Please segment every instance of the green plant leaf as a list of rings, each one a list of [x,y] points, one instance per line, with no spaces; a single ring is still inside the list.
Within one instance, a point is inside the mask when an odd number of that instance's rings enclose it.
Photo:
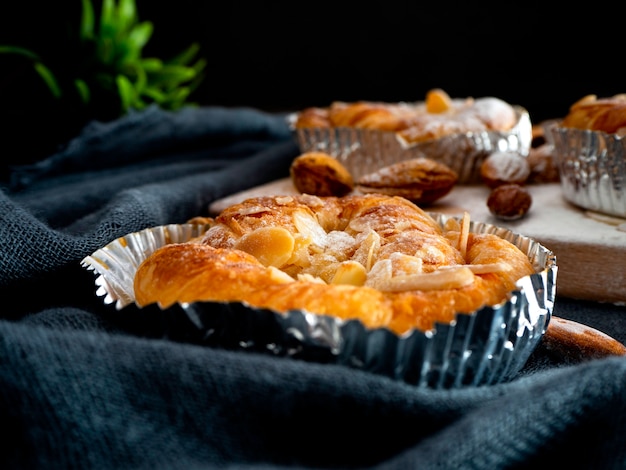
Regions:
[[[97,42],[97,58],[102,65],[110,66],[115,63],[116,53],[116,49],[114,41],[112,37],[101,36]]]
[[[145,71],[149,73],[152,72],[156,72],[163,67],[163,60],[156,58],[142,58],[139,62]]]
[[[182,106],[185,101],[188,97],[191,91],[191,90],[186,87],[181,87],[171,91],[166,98],[170,105],[171,109],[176,109]]]
[[[123,75],[116,75],[116,83],[119,95],[121,100],[121,104],[122,108],[125,112],[134,107],[136,107],[136,94],[133,85],[127,77]]]
[[[142,92],[143,95],[149,98],[154,102],[158,104],[160,104],[166,101],[166,94],[162,92],[156,88],[152,87],[146,87]]]
[[[189,47],[167,62],[176,65],[188,65],[198,53],[201,47],[196,43],[192,43]]]
[[[127,40],[130,47],[138,53],[140,53],[144,46],[147,44],[151,37],[154,29],[152,22],[145,21],[134,26],[131,29]]]
[[[186,104],[186,101],[192,91],[186,87],[181,87],[168,93],[164,93],[154,88],[148,88],[143,91],[142,95],[160,106],[161,108],[169,110],[175,110],[180,108]]]
[[[16,46],[7,46],[9,45],[1,46],[0,44],[0,53],[14,54],[21,55],[30,59],[34,61],[40,61],[39,56],[35,53],[28,49]]]
[[[135,68],[141,66],[139,61],[141,56],[141,49],[137,49],[126,36],[117,40],[113,44],[114,49],[113,52],[113,60],[112,65],[119,70],[118,71],[122,72],[129,67],[133,70]]]
[[[84,80],[80,79],[73,80],[75,86],[83,104],[86,104],[90,102],[91,96],[90,88]]]
[[[114,0],[103,0],[101,9],[100,20],[99,34],[100,40],[104,40],[104,38],[111,38],[115,37],[116,30],[115,21],[115,5]]]
[[[177,65],[171,65],[165,64],[158,72],[150,75],[150,81],[152,84],[162,86],[170,89],[182,83],[192,80],[197,75],[194,69],[189,67]]]
[[[143,89],[150,85],[149,84],[148,76],[145,70],[141,65],[133,64],[132,69],[133,67],[135,79],[134,87],[137,93],[141,93]]]
[[[195,64],[192,65],[193,70],[198,74],[204,70],[207,64],[207,61],[204,59],[198,59]]]
[[[93,5],[91,0],[82,0],[82,13],[80,27],[80,36],[81,40],[86,40],[94,38],[94,12]]]
[[[31,61],[33,67],[55,97],[69,99],[68,105],[74,106],[77,95],[86,107],[83,111],[95,118],[101,113],[110,118],[111,108],[109,101],[113,100],[119,111],[118,117],[133,109],[140,109],[154,102],[165,109],[174,109],[184,106],[192,93],[204,77],[203,72],[208,63],[204,58],[196,59],[200,49],[198,43],[193,43],[168,62],[157,57],[142,58],[143,50],[154,33],[154,24],[149,21],[139,21],[135,0],[80,0],[77,4],[82,5],[82,12],[76,33],[71,38],[78,38],[79,44],[70,44],[68,51],[58,52],[75,58],[71,67],[59,66],[59,62],[52,62],[60,69],[49,68],[36,53],[28,49],[9,45],[0,45],[0,52],[20,55]],[[73,45],[76,49],[70,50]]]
[[[119,0],[117,9],[116,14],[116,28],[120,31],[129,31],[137,19],[135,0]]]
[[[43,63],[39,62],[35,62],[34,67],[36,71],[44,81],[48,87],[55,98],[59,98],[62,96],[62,92],[54,75]]]

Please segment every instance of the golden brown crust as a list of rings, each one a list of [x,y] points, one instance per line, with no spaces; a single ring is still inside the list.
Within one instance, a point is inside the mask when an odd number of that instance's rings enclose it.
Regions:
[[[310,107],[301,111],[298,116],[295,126],[297,128],[309,127],[320,128],[326,128],[331,126],[327,110],[323,108],[315,107]]]
[[[319,314],[330,314],[342,318],[360,318],[367,326],[374,326],[390,322],[391,309],[381,292],[371,288],[345,285],[326,285],[313,281],[298,282],[288,281],[273,269],[262,265],[252,256],[240,250],[222,249],[202,244],[183,243],[166,245],[160,248],[140,266],[136,277],[135,288],[136,301],[140,306],[156,302],[165,308],[177,302],[212,301],[241,301],[260,308],[266,307],[285,312],[292,309],[303,308]]]
[[[570,361],[581,362],[611,356],[626,356],[626,347],[622,343],[600,331],[583,324],[578,323],[562,318],[552,316],[542,341],[542,347],[552,354],[557,354]]]
[[[325,197],[326,196],[345,196],[353,190],[354,182],[351,174],[337,159],[328,154],[321,152],[307,152],[300,155],[294,159],[290,167],[290,173],[291,179],[296,189],[301,193]]]
[[[164,306],[177,302],[208,300],[243,301],[253,306],[270,308],[280,312],[297,309],[344,318],[358,318],[369,327],[388,327],[399,334],[413,328],[428,330],[437,322],[450,322],[456,313],[468,313],[504,300],[518,279],[534,271],[528,258],[512,244],[492,234],[463,236],[465,230],[453,224],[445,231],[419,207],[402,198],[379,195],[370,195],[323,198],[302,195],[254,198],[232,206],[221,213],[200,241],[164,246],[157,250],[141,264],[135,278],[135,295],[139,306],[157,302]],[[266,256],[261,260],[248,252],[256,250]]]
[[[275,284],[279,281],[259,275],[259,270],[264,268],[254,256],[239,250],[216,249],[199,243],[167,244],[158,250],[158,254],[149,258],[149,262],[143,264],[134,286],[137,303],[143,305],[158,300],[161,305],[168,306],[176,302],[190,302],[198,299],[204,283],[214,283],[220,286],[220,290],[213,290],[211,300],[241,300],[249,291],[251,286],[265,287],[269,284]]]
[[[318,127],[352,127],[395,132],[409,143],[420,142],[460,133],[488,131],[508,131],[517,123],[517,116],[514,108],[502,100],[494,97],[451,99],[442,89],[432,89],[427,93],[425,102],[413,104],[403,103],[388,103],[362,100],[354,102],[335,101],[325,108],[307,108],[296,115],[295,128]]]
[[[571,106],[569,112],[561,122],[561,126],[565,127],[606,132],[607,133],[622,133],[626,128],[626,95],[621,94],[611,97],[603,98],[599,98],[595,95],[588,95],[579,100]]]
[[[397,105],[392,105],[387,103],[364,101],[359,101],[354,103],[336,102],[332,103],[327,111],[330,124],[333,127],[352,127],[372,129],[387,131],[397,131],[406,128],[408,125],[407,119],[411,114],[408,108]]]
[[[390,165],[372,173],[363,176],[356,181],[356,188],[363,193],[377,193],[403,197],[419,205],[430,205],[450,192],[458,180],[458,174],[444,164],[428,158],[415,158]]]

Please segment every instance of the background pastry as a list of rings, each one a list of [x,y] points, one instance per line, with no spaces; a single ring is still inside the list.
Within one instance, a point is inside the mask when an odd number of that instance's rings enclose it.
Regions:
[[[354,186],[354,182],[351,174],[338,160],[328,154],[321,152],[307,152],[296,157],[290,166],[290,176],[295,187],[300,193],[322,196],[343,196],[351,192]]]

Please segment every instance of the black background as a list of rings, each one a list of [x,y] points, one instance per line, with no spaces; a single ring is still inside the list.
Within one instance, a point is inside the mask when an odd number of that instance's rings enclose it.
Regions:
[[[624,41],[623,8],[596,3],[555,5],[523,2],[482,5],[470,3],[402,1],[356,2],[235,1],[225,2],[182,0],[166,1],[136,0],[139,18],[154,23],[154,34],[143,52],[145,56],[172,57],[195,41],[201,46],[200,54],[208,60],[206,79],[192,97],[195,102],[205,105],[249,106],[272,111],[294,110],[313,105],[325,105],[334,100],[356,100],[409,101],[422,100],[429,89],[439,87],[455,97],[496,96],[527,108],[534,122],[564,115],[572,103],[587,94],[606,96],[626,91],[623,76]],[[80,0],[16,2],[4,5],[0,18],[0,43],[13,41],[47,53],[61,53],[58,40],[68,19],[80,14]],[[4,70],[0,77],[5,83],[11,70]],[[8,93],[7,87],[0,80],[0,93]]]

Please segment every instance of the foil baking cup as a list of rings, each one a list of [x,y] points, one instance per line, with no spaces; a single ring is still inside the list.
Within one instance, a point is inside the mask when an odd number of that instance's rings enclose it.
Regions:
[[[471,314],[458,314],[451,324],[438,324],[430,331],[413,330],[399,336],[386,328],[367,329],[359,320],[345,320],[302,310],[284,312],[255,308],[240,302],[199,302],[175,305],[167,309],[160,309],[155,305],[129,310],[127,315],[135,315],[160,336],[174,340],[229,349],[243,349],[316,362],[338,364],[384,375],[416,386],[443,389],[494,384],[512,379],[523,367],[545,332],[552,314],[556,293],[557,264],[555,255],[548,249],[530,238],[494,225],[473,221],[469,231],[476,233],[493,233],[513,243],[526,253],[536,272],[519,280],[516,288],[502,304],[482,308]],[[208,227],[200,225],[184,224],[156,227],[129,234],[110,243],[82,260],[82,267],[95,272],[96,295],[119,310],[134,303],[133,279],[138,266],[158,247],[168,243],[184,242],[202,234]],[[430,214],[442,227],[451,216]]]
[[[287,120],[295,136],[302,153],[314,151],[327,153],[340,161],[355,179],[401,161],[423,157],[442,162],[458,174],[458,184],[481,183],[480,168],[483,161],[492,153],[505,151],[516,152],[525,157],[528,156],[532,140],[532,127],[528,111],[519,106],[514,106],[518,119],[516,124],[510,131],[490,131],[461,133],[417,143],[409,143],[395,132],[346,127],[316,128],[295,128],[298,112],[288,115]]]
[[[560,127],[554,122],[547,127],[548,142],[552,144],[559,169],[562,193],[567,201],[582,208],[618,217],[626,217],[626,140],[618,135],[595,131]]]

